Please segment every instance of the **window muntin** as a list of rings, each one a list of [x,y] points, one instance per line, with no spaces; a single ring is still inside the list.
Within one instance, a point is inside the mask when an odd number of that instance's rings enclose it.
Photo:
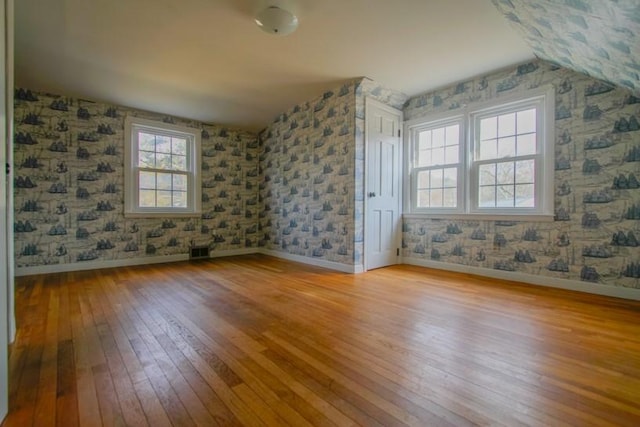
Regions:
[[[192,129],[134,118],[128,119],[126,124],[127,146],[127,173],[125,173],[127,194],[125,210],[127,214],[140,216],[167,215],[187,215],[196,216],[200,211],[199,158],[199,131]]]
[[[487,103],[468,106],[456,111],[456,117],[439,115],[438,122],[418,119],[406,124],[411,186],[407,193],[409,213],[434,215],[447,214],[509,216],[542,215],[549,217],[553,215],[553,116],[554,96],[553,89],[546,88],[522,95],[507,97]],[[446,155],[429,153],[427,148],[433,148],[433,134],[441,136],[447,127],[457,121],[460,125],[457,163],[448,173],[451,178],[456,171],[457,181],[449,180],[449,185],[443,184],[443,171],[449,167]],[[452,203],[454,188],[456,192],[457,204]],[[439,172],[432,183],[432,171]],[[448,188],[449,194],[447,199],[444,193]],[[433,162],[434,156],[439,161]]]

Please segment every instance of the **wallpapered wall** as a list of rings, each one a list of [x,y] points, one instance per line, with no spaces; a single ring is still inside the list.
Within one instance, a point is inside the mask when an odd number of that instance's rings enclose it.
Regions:
[[[640,100],[629,92],[546,62],[538,61],[457,84],[448,88],[410,99],[405,109],[405,120],[457,108],[466,103],[485,100],[551,84],[556,88],[555,153],[555,222],[421,220],[415,219],[405,220],[403,227],[403,256],[410,259],[422,259],[559,278],[630,287],[640,287]]]
[[[640,3],[636,0],[597,1],[579,0],[552,1],[548,0],[529,1],[523,0],[493,0],[494,4],[506,17],[529,44],[537,56],[561,65],[628,88],[640,95]]]
[[[364,139],[365,97],[370,97],[400,109],[408,97],[365,78],[356,80],[327,92],[315,99],[294,107],[281,115],[261,134],[261,147],[260,164],[261,168],[260,199],[262,203],[260,218],[261,239],[259,244],[267,249],[349,265],[361,265],[363,249],[364,153]]]
[[[215,250],[262,248],[348,265],[361,265],[363,248],[364,154],[364,97],[371,97],[396,108],[404,107],[405,120],[536,87],[552,85],[556,88],[555,222],[525,223],[502,221],[405,220],[403,226],[403,256],[408,260],[428,260],[613,285],[640,287],[640,100],[629,92],[540,60],[465,82],[435,92],[411,98],[366,79],[355,80],[284,112],[257,138],[254,134],[141,111],[19,89],[15,97],[15,203],[16,267],[21,267],[187,253],[189,243],[208,244]],[[196,219],[126,219],[123,215],[123,126],[126,114],[199,128],[203,137],[203,216]]]
[[[14,185],[16,266],[21,267],[180,254],[187,254],[189,243],[208,244],[213,250],[227,250],[255,247],[258,240],[257,228],[258,144],[256,136],[248,132],[233,130],[126,108],[35,92],[18,88],[15,93]],[[160,121],[166,121],[199,129],[202,136],[203,213],[200,219],[128,219],[123,216],[124,154],[124,118],[128,115]]]
[[[357,257],[354,246],[354,149],[353,145],[356,81],[327,92],[315,99],[296,106],[281,115],[261,133],[259,198],[261,203],[259,218],[260,239],[259,245],[267,249],[344,264],[352,265]]]

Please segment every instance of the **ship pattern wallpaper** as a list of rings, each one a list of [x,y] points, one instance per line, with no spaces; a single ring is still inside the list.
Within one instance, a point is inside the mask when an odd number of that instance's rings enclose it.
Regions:
[[[636,288],[640,288],[640,99],[630,91],[544,61],[537,61],[459,83],[445,89],[411,98],[404,109],[404,119],[409,120],[431,114],[455,110],[466,104],[494,99],[515,93],[551,85],[555,88],[555,213],[553,222],[486,221],[437,219],[405,219],[403,226],[403,255],[405,259],[426,260],[554,278]]]
[[[640,288],[640,99],[630,91],[539,59],[411,98],[364,78],[347,82],[281,114],[259,134],[136,110],[18,88],[15,95],[14,163],[16,267],[24,267],[188,253],[189,244],[208,245],[215,251],[263,249],[351,266],[362,265],[364,226],[364,138],[365,100],[367,96],[404,111],[404,121],[456,109],[466,104],[551,85],[555,88],[555,213],[553,221],[535,222],[409,218],[403,221],[402,255],[408,263],[424,261],[446,263],[616,286]],[[196,127],[202,134],[203,213],[199,219],[130,219],[123,216],[124,119],[128,115]]]
[[[257,229],[258,141],[253,133],[116,106],[18,88],[15,92],[14,171],[15,240],[16,268],[58,264],[64,264],[182,254],[187,254],[190,245],[208,245],[212,251],[236,250],[256,247],[258,239]],[[160,219],[124,217],[124,120],[127,115],[191,127],[201,134],[202,162],[202,214],[200,218],[172,218]]]
[[[636,95],[640,95],[640,3],[636,0],[597,1],[581,0],[567,0],[561,1],[491,0],[496,8],[506,17],[513,27],[527,42],[537,57],[554,62],[565,67],[582,72],[590,76],[610,81],[633,91]]]
[[[277,117],[275,121],[261,133],[261,146],[260,167],[261,171],[260,198],[262,209],[260,213],[261,247],[298,256],[309,257],[346,265],[362,265],[364,226],[364,140],[365,96],[401,109],[408,96],[379,84],[367,78],[359,78],[326,92],[315,99],[298,105]]]

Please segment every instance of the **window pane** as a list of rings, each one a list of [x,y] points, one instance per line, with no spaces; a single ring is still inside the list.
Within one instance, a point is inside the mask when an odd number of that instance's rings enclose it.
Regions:
[[[498,184],[513,184],[515,180],[514,173],[514,162],[504,162],[496,164],[496,175]]]
[[[516,195],[515,206],[520,207],[535,207],[534,184],[523,184],[521,185],[516,185]]]
[[[486,187],[480,187],[479,196],[479,207],[495,207],[495,186],[488,186]]]
[[[486,164],[479,166],[479,185],[483,186],[490,185],[495,185],[496,179],[495,164]]]
[[[444,179],[443,186],[446,187],[457,187],[457,168],[447,168],[445,169],[444,170]]]
[[[173,155],[172,158],[172,169],[175,170],[182,171],[186,171],[187,169],[187,165],[186,156],[177,155]]]
[[[147,167],[151,168],[155,167],[155,153],[153,152],[143,151],[139,151],[138,156],[138,166],[141,167]]]
[[[187,143],[186,139],[182,138],[172,138],[172,150],[171,150],[174,155],[181,155],[186,156],[187,148]]]
[[[157,135],[156,138],[156,151],[160,153],[171,153],[171,138],[166,136]]]
[[[139,205],[142,207],[155,207],[156,205],[156,191],[154,190],[140,190],[139,193]]]
[[[498,145],[497,156],[498,158],[511,157],[516,154],[516,137],[508,137],[506,138],[502,138],[498,140]]]
[[[495,139],[497,136],[497,117],[492,117],[485,119],[480,120],[480,140]]]
[[[151,151],[155,151],[155,135],[142,132],[138,132],[138,144],[139,150]]]
[[[443,205],[443,190],[441,189],[432,189],[430,193],[430,206],[433,207],[442,207]]]
[[[496,187],[496,207],[514,207],[514,185],[500,185]]]
[[[430,148],[431,148],[431,137],[432,133],[429,129],[429,131],[423,131],[419,133],[419,145],[418,143],[419,150],[424,150]]]
[[[418,193],[417,203],[417,207],[429,207],[429,191],[427,190],[419,190]]]
[[[482,141],[480,143],[480,151],[479,156],[480,160],[493,159],[497,157],[497,140],[493,139],[492,140]]]
[[[171,207],[172,205],[172,192],[170,191],[157,191],[157,195],[156,206],[159,207]]]
[[[431,188],[441,188],[443,185],[443,171],[442,169],[438,169],[436,170],[431,170],[431,174],[430,185]]]
[[[418,173],[418,188],[420,189],[429,188],[429,181],[430,183],[429,176],[429,171],[422,171]]]
[[[532,154],[536,154],[536,133],[531,133],[533,134],[518,135],[517,140],[517,155],[519,156]]]
[[[444,157],[444,148],[436,148],[432,150],[432,165],[440,165],[445,164]]]
[[[418,167],[422,167],[429,166],[431,163],[431,150],[422,150],[418,152]]]
[[[532,109],[521,111],[517,113],[517,128],[518,134],[536,132],[536,109],[532,107]]]
[[[459,163],[459,148],[458,144],[453,146],[449,146],[445,148],[445,164]]]
[[[444,198],[443,202],[445,207],[456,207],[457,205],[457,189],[453,188],[447,188],[449,189],[444,189]]]
[[[157,176],[157,189],[162,190],[169,190],[169,192],[172,188],[172,174],[166,173],[158,173]]]
[[[182,191],[175,191],[177,192],[173,192],[173,207],[186,208],[187,206],[187,193]]]
[[[139,174],[139,189],[156,189],[155,175],[157,175],[153,172],[147,172],[141,171]]]
[[[176,191],[187,191],[187,176],[185,175],[174,174],[173,177],[173,190]]]
[[[156,153],[156,163],[155,167],[159,169],[171,169],[171,155],[169,154],[162,154],[158,153],[157,155]]]
[[[447,127],[446,130],[446,137],[445,141],[447,146],[456,145],[460,144],[459,143],[459,125],[455,124],[457,125],[452,125]]]
[[[498,137],[510,136],[515,135],[516,131],[515,124],[515,120],[516,116],[515,113],[508,113],[510,114],[505,114],[498,117]]]
[[[439,128],[433,130],[432,141],[432,146],[435,148],[444,146],[445,140],[445,128]]]
[[[516,162],[516,166],[515,183],[535,183],[535,160],[533,159]]]

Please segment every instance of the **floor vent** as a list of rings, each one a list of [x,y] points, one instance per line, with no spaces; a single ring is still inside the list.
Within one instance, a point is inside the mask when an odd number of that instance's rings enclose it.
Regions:
[[[190,257],[188,257],[192,260],[199,259],[205,259],[210,257],[209,248],[206,244],[201,246],[191,246],[190,249]]]

